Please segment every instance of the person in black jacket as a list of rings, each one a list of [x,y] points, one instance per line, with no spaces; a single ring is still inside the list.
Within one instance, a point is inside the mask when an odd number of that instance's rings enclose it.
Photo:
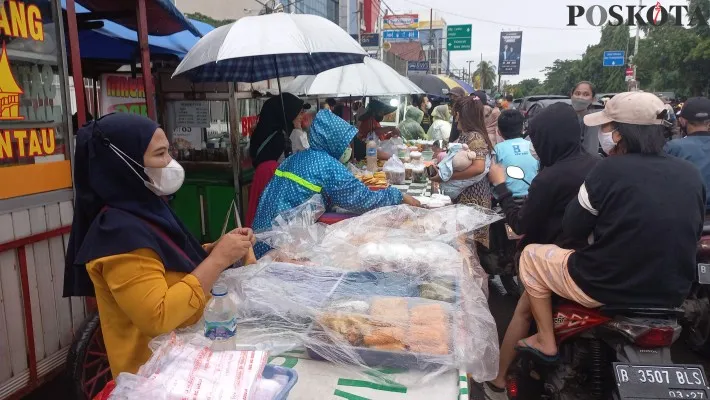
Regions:
[[[695,276],[695,260],[696,246],[702,232],[706,195],[703,181],[698,169],[689,163],[663,153],[664,137],[663,120],[667,112],[662,101],[652,93],[628,92],[617,95],[606,103],[605,111],[584,116],[585,125],[601,126],[600,137],[610,135],[617,146],[611,156],[599,162],[586,178],[577,195],[568,205],[563,223],[563,234],[580,241],[588,238],[590,244],[577,251],[553,245],[530,244],[523,250],[520,262],[520,274],[538,329],[538,334],[519,342],[518,350],[531,352],[542,358],[555,359],[558,351],[554,335],[550,296],[554,293],[591,309],[605,304],[638,307],[676,307],[681,305],[688,294]]]
[[[502,166],[494,163],[490,166],[489,179],[494,186],[494,194],[500,203],[506,216],[505,221],[517,234],[525,236],[521,239],[521,246],[532,243],[553,244],[567,248],[580,248],[586,244],[586,240],[575,240],[563,234],[563,219],[567,205],[576,196],[585,178],[597,163],[599,159],[583,151],[579,138],[581,133],[576,113],[570,105],[563,103],[555,103],[546,108],[529,122],[529,130],[532,142],[539,156],[541,169],[531,182],[527,199],[522,203],[513,199],[512,193],[506,186],[506,172]],[[518,341],[526,336],[529,332],[532,316],[527,296],[523,295],[520,299],[501,345],[498,377],[483,386],[487,396],[492,399],[503,398],[508,368],[515,358],[515,347]]]

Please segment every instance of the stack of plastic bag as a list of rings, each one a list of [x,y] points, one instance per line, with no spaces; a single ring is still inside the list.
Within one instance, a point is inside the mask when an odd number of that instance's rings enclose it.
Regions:
[[[141,367],[136,375],[125,373],[120,374],[116,380],[116,386],[109,398],[117,400],[143,398],[154,400],[203,399],[229,399],[234,398],[256,400],[268,400],[272,399],[258,396],[260,378],[267,361],[267,353],[263,351],[212,351],[209,347],[190,343],[174,334],[170,334],[159,338],[151,343],[154,353],[148,362]]]

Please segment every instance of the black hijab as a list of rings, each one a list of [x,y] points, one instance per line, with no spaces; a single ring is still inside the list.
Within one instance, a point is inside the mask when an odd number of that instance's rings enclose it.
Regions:
[[[293,129],[293,121],[302,109],[304,101],[289,93],[282,93],[285,113],[282,110],[281,96],[274,96],[270,98],[264,103],[259,116],[259,120],[251,138],[250,147],[250,154],[252,159],[253,167],[255,168],[264,161],[275,161],[279,159],[282,153],[286,152],[286,139]],[[285,115],[286,121],[283,120]]]
[[[86,270],[86,263],[101,257],[126,253],[141,248],[150,248],[158,254],[166,269],[189,273],[206,257],[206,253],[180,221],[166,202],[148,189],[137,175],[109,145],[113,145],[142,166],[144,154],[158,126],[154,121],[141,116],[123,113],[108,115],[85,125],[77,132],[74,168],[74,179],[76,192],[74,218],[65,261],[64,296],[94,296],[94,288]],[[142,169],[134,165],[137,171],[144,179],[148,180]]]
[[[557,102],[545,108],[529,121],[529,130],[532,143],[540,161],[541,168],[552,166],[559,161],[583,153],[580,141],[581,130],[576,113],[571,106],[562,102]]]

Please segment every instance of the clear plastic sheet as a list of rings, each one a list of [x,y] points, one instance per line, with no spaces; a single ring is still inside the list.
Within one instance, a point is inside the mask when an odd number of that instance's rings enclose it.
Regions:
[[[240,330],[240,345],[271,343],[271,350],[283,351],[302,346],[306,347],[310,356],[353,367],[372,376],[378,367],[410,368],[426,371],[429,378],[454,368],[468,372],[478,381],[490,380],[497,374],[498,340],[496,326],[487,305],[487,277],[477,259],[472,238],[473,231],[500,219],[499,215],[488,209],[459,205],[430,210],[403,205],[383,208],[326,227],[315,223],[319,215],[311,212],[317,208],[307,203],[291,212],[303,216],[298,219],[285,219],[296,225],[277,223],[269,235],[279,237],[284,246],[270,243],[275,249],[257,265],[225,272],[223,276],[238,298],[241,326],[248,326],[249,333]],[[300,236],[306,230],[308,239]],[[320,235],[311,235],[314,228]]]
[[[470,238],[473,231],[501,218],[490,210],[458,205],[429,210],[404,206],[387,207],[329,226],[316,223],[323,210],[320,195],[284,214],[275,220],[272,231],[257,236],[276,248],[254,265],[225,271],[220,279],[227,287],[237,306],[238,334],[228,344],[230,350],[263,350],[274,356],[294,349],[305,349],[305,355],[344,366],[367,379],[413,386],[424,384],[433,378],[453,369],[468,372],[478,382],[494,379],[497,373],[499,353],[496,325],[489,311],[485,290],[487,277],[478,263]],[[191,344],[213,346],[204,336],[202,322],[181,332],[180,337]],[[386,375],[381,368],[406,369],[425,373]],[[168,339],[156,338],[154,346]]]

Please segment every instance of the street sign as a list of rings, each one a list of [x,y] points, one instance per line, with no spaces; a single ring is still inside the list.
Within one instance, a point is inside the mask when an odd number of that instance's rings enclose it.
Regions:
[[[418,41],[419,37],[419,30],[389,30],[387,31],[383,31],[383,40],[388,42],[409,41]]]
[[[634,68],[632,67],[630,67],[626,69],[625,74],[625,81],[628,82],[634,80]]]
[[[625,66],[625,51],[605,51],[603,55],[603,67],[610,67]]]
[[[426,74],[430,69],[430,61],[408,61],[407,68],[407,75],[415,75]]]
[[[449,25],[447,28],[447,50],[450,51],[471,50],[471,46],[472,24],[466,25]]]
[[[447,38],[447,50],[450,51],[471,50],[471,38],[465,39],[455,39]]]
[[[466,25],[449,25],[447,28],[447,38],[466,38],[470,39],[471,37],[472,27],[471,23]]]
[[[380,43],[379,42],[379,33],[362,33],[360,36],[360,43],[362,47],[366,49],[369,48],[379,48]],[[352,36],[356,40],[358,40],[358,34],[351,34],[351,38]]]

